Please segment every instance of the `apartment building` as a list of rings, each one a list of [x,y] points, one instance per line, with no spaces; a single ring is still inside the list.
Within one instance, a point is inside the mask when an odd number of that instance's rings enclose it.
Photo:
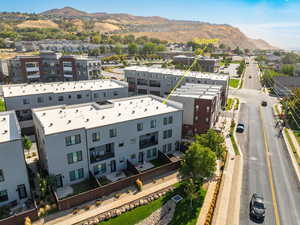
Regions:
[[[50,51],[45,51],[40,53],[40,55],[34,56],[18,56],[14,58],[9,60],[9,77],[12,83],[18,83],[46,82],[62,81],[73,81],[95,79],[101,77],[101,63],[100,59],[95,57],[79,56],[63,56],[59,53],[55,53]]]
[[[211,73],[191,72],[187,74],[182,70],[167,69],[147,67],[134,66],[125,68],[125,77],[128,83],[128,89],[131,94],[151,94],[159,96],[163,96],[169,94],[177,84],[180,80],[180,85],[184,85],[186,83],[191,83],[213,85],[218,85],[222,86],[221,97],[222,95],[222,105],[225,105],[228,94],[229,76],[225,75]],[[183,80],[181,80],[183,76],[185,76]]]
[[[221,109],[221,96],[222,86],[215,85],[211,85],[197,84],[188,83],[177,89],[170,95],[170,99],[183,104],[184,113],[183,114],[183,124],[182,131],[183,136],[194,136],[195,134],[204,133],[209,129],[213,128],[218,119]]]
[[[22,138],[20,128],[16,116],[15,112],[11,111],[1,112],[0,115],[0,207],[6,205],[12,205],[23,204],[27,199],[31,197],[30,192],[30,188],[29,183],[23,150]]]
[[[4,94],[4,99],[7,110],[15,110],[22,129],[22,134],[33,134],[33,128],[31,109],[35,108],[65,104],[66,105],[77,104],[91,102],[102,102],[109,99],[114,99],[124,97],[128,97],[128,86],[126,82],[115,80],[89,80],[85,81],[60,82],[46,83],[20,84],[1,86]]]
[[[90,103],[68,106],[59,106],[36,109],[33,110],[33,120],[35,125],[40,161],[43,167],[48,173],[56,176],[58,187],[76,183],[89,177],[90,172],[96,176],[102,176],[116,171],[120,171],[127,168],[127,160],[135,165],[142,164],[147,161],[157,158],[159,151],[167,153],[171,153],[178,149],[181,138],[182,114],[182,104],[170,101],[166,101],[165,105],[160,97],[149,95],[145,95],[106,101],[107,104]]]
[[[174,64],[182,64],[190,66],[194,61],[196,59],[202,71],[203,72],[207,72],[214,73],[218,72],[220,65],[220,60],[218,59],[216,59],[205,57],[196,58],[196,56],[176,55],[178,56],[174,56],[173,59]]]
[[[0,82],[4,82],[8,80],[9,73],[8,68],[8,60],[4,59],[0,59]]]

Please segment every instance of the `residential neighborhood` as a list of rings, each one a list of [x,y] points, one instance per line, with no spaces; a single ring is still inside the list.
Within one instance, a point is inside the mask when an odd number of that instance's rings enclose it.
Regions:
[[[280,3],[237,1],[195,3],[174,1],[166,6],[164,2],[142,3],[110,1],[79,0],[64,7],[65,2],[36,2],[29,0],[27,4],[13,1],[3,3],[0,16],[0,225],[252,225],[256,224],[277,225],[300,225],[300,57],[299,44],[293,35],[297,32],[281,10],[286,10],[295,18],[294,10],[300,7],[287,1]],[[288,29],[293,30],[291,37]]]

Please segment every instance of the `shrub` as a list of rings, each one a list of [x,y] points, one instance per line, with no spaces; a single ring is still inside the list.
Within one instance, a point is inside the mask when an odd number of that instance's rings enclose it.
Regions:
[[[139,179],[137,179],[136,182],[137,189],[140,191],[142,190],[143,184],[141,180]]]
[[[102,201],[100,200],[96,200],[96,203],[95,203],[97,207],[101,205],[102,203]]]

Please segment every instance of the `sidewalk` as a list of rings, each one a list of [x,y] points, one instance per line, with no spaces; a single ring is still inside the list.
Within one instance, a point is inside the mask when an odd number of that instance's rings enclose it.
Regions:
[[[70,225],[75,224],[79,222],[96,216],[102,213],[121,206],[128,203],[141,198],[158,191],[162,190],[175,184],[179,182],[179,176],[178,172],[166,176],[159,179],[154,183],[153,182],[145,184],[143,187],[143,191],[135,193],[123,193],[119,199],[111,198],[107,199],[102,202],[101,206],[97,207],[93,207],[93,208],[87,211],[83,209],[78,212],[78,214],[74,215],[72,214],[72,210],[67,210],[63,216],[60,212],[55,215],[50,215],[32,224],[35,225]],[[82,207],[77,208],[84,208],[84,206],[80,206]],[[91,202],[88,204],[92,204]]]
[[[230,137],[226,135],[230,133],[231,119],[227,118],[227,122],[225,126],[225,140],[226,146],[228,150],[228,156],[226,164],[224,170],[219,194],[216,207],[213,218],[212,224],[217,225],[238,225],[239,221],[240,201],[243,167],[243,158],[241,150],[239,148],[240,155],[235,155],[235,154]],[[235,115],[234,120],[237,121],[238,115],[238,111]],[[237,142],[235,134],[234,133],[234,137]]]

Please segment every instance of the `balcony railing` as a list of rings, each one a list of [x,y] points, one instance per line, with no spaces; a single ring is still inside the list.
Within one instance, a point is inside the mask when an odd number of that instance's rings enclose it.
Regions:
[[[113,158],[115,156],[114,153],[115,152],[108,152],[110,153],[106,153],[103,155],[97,155],[95,156],[91,155],[90,158],[91,163],[95,163],[101,161],[111,158]]]

